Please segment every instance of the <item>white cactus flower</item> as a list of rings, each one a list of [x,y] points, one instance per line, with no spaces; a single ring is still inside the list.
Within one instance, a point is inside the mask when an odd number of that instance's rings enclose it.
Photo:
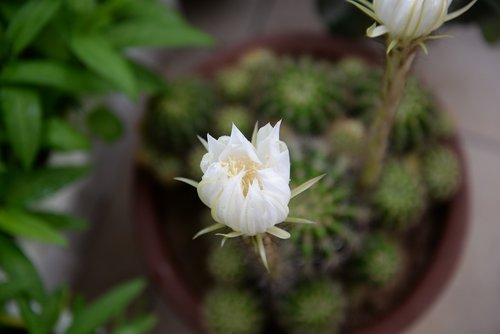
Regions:
[[[288,216],[288,206],[291,196],[291,191],[289,187],[290,167],[289,151],[285,143],[279,140],[279,132],[280,122],[273,127],[269,124],[258,130],[255,146],[233,125],[230,137],[224,136],[216,139],[208,135],[208,151],[204,156],[201,162],[201,168],[204,174],[197,189],[201,200],[211,209],[214,220],[227,226],[243,235],[250,236],[265,232],[277,224],[283,222]]]
[[[176,179],[196,187],[199,196],[203,203],[209,207],[213,218],[217,223],[206,228],[197,233],[194,238],[207,233],[226,227],[232,229],[228,234],[217,234],[223,236],[223,245],[227,238],[245,236],[253,239],[264,264],[267,269],[267,261],[262,236],[265,232],[282,239],[290,238],[290,233],[276,226],[281,222],[298,223],[314,223],[306,219],[288,217],[289,210],[288,205],[291,199],[309,188],[323,177],[316,177],[293,190],[289,188],[290,176],[290,160],[289,151],[286,144],[279,140],[280,120],[274,127],[268,124],[258,130],[257,124],[250,143],[234,124],[230,136],[225,136],[215,139],[209,135],[207,141],[200,139],[208,152],[203,156],[200,166],[204,174],[200,183],[182,177]]]
[[[377,37],[387,33],[394,42],[405,42],[426,39],[433,32],[440,27],[446,22],[455,18],[466,12],[478,0],[473,0],[466,6],[452,13],[447,13],[452,0],[375,0],[371,3],[367,0],[346,0],[353,4],[375,20],[379,24],[375,24],[367,30],[368,37]]]

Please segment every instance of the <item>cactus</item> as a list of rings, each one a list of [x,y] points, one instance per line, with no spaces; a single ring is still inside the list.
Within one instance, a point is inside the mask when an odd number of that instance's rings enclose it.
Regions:
[[[373,112],[377,105],[380,94],[380,87],[382,80],[382,73],[380,69],[376,67],[371,67],[362,60],[357,58],[348,58],[339,62],[336,67],[335,76],[335,80],[337,84],[345,88],[346,103],[351,115],[359,115],[371,111]]]
[[[393,161],[389,161],[382,172],[381,178],[372,199],[375,210],[378,212],[383,224],[403,229],[411,226],[421,217],[425,204],[424,192],[418,176],[401,162]]]
[[[429,150],[423,157],[422,170],[423,177],[427,187],[429,195],[437,200],[444,200],[448,199],[455,194],[460,183],[460,167],[457,159],[453,151],[443,146],[439,146]]]
[[[225,287],[223,288],[218,288],[209,292],[204,301],[203,309],[207,326],[212,333],[217,334],[256,334],[261,332],[264,317],[258,301],[252,294],[245,290],[233,288]]]
[[[231,132],[231,128],[233,123],[239,128],[241,132],[247,136],[251,136],[254,125],[254,122],[251,115],[250,110],[243,106],[237,105],[231,105],[223,107],[216,112],[215,119],[214,129],[216,134],[221,135],[226,135]]]
[[[253,49],[245,53],[241,58],[239,62],[240,66],[244,69],[251,73],[259,75],[263,72],[267,72],[271,70],[277,64],[277,59],[273,52],[267,49],[261,48],[256,48],[258,49]]]
[[[326,176],[312,188],[302,194],[290,204],[290,217],[306,217],[317,224],[306,224],[294,225],[291,231],[292,237],[305,260],[310,261],[316,256],[323,257],[335,258],[338,250],[347,244],[355,242],[355,238],[350,229],[355,215],[356,209],[350,201],[350,186],[345,182],[341,182],[342,167],[331,163],[326,157],[318,154],[314,155],[306,154],[302,160],[291,162],[294,166],[292,180],[298,184],[322,173],[327,172]]]
[[[402,270],[403,266],[403,260],[401,252],[398,245],[394,241],[383,235],[376,234],[368,237],[360,253],[355,260],[355,271],[361,279],[367,281],[371,284],[378,286],[383,286],[389,284],[395,280]]]
[[[329,68],[322,64],[314,63],[309,58],[301,58],[297,60],[285,60],[280,67],[270,74],[270,78],[263,85],[261,93],[261,110],[270,117],[282,118],[291,124],[299,131],[305,133],[316,133],[324,129],[332,115],[338,112],[338,104],[339,94],[333,85]]]
[[[142,135],[148,145],[152,145],[163,150],[179,151],[196,140],[196,135],[200,133],[206,132],[206,128],[210,114],[214,106],[214,98],[213,94],[206,84],[198,80],[189,79],[175,81],[171,83],[168,90],[161,95],[154,96],[148,105],[142,126]]]
[[[242,101],[248,98],[252,90],[252,82],[250,74],[244,69],[239,67],[231,67],[223,69],[217,73],[216,78],[216,84],[222,95],[231,101]]]
[[[241,282],[245,276],[245,259],[243,250],[232,242],[228,242],[224,247],[215,247],[209,255],[207,264],[209,271],[217,282],[227,284],[236,284]]]
[[[328,143],[335,156],[345,156],[355,158],[358,156],[362,149],[365,141],[366,131],[364,125],[360,121],[353,119],[342,119],[333,123],[328,134]]]
[[[396,115],[393,128],[391,134],[391,144],[393,149],[398,152],[402,152],[417,147],[423,143],[434,134],[436,127],[436,111],[432,108],[430,99],[426,92],[421,89],[416,79],[410,79],[407,83],[405,92],[400,103],[399,109]]]
[[[321,279],[304,283],[291,290],[288,296],[285,297],[281,310],[281,317],[284,324],[294,333],[331,333],[335,331],[341,323],[344,318],[345,310],[345,299],[342,293],[340,286],[326,279]]]

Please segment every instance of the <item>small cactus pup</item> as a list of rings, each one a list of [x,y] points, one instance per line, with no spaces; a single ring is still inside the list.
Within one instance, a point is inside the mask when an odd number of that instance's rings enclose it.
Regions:
[[[271,70],[276,66],[277,61],[277,57],[271,50],[263,48],[256,48],[246,52],[241,58],[239,62],[241,68],[243,68],[254,76],[258,76],[263,75]]]
[[[328,133],[328,141],[329,147],[334,156],[345,157],[350,160],[357,161],[361,153],[365,143],[366,135],[366,129],[362,122],[353,118],[347,118],[343,119],[340,119],[333,123]]]
[[[346,88],[344,101],[349,114],[357,116],[366,114],[374,111],[379,100],[382,78],[382,71],[377,67],[370,66],[364,61],[358,58],[347,58],[337,63],[335,71],[335,82]]]
[[[240,283],[244,280],[246,274],[245,261],[245,256],[244,252],[239,244],[235,244],[239,241],[235,240],[234,242],[228,242],[225,248],[215,246],[209,255],[207,263],[208,269],[213,278],[219,283],[232,285]]]
[[[426,151],[423,157],[422,170],[423,178],[427,187],[428,192],[433,199],[440,201],[447,200],[456,193],[461,181],[461,170],[455,153],[445,146],[438,146]]]
[[[285,59],[262,85],[261,94],[261,110],[270,117],[286,119],[297,131],[304,133],[316,133],[322,130],[327,125],[330,118],[339,111],[338,101],[341,94],[334,86],[330,69],[326,64],[315,62],[308,58],[303,57],[298,59]]]
[[[248,291],[241,289],[228,287],[224,286],[213,290],[208,293],[204,300],[203,309],[206,325],[211,333],[218,334],[256,334],[261,333],[264,321],[264,316],[262,308],[257,298]]]
[[[170,83],[167,91],[152,98],[149,103],[142,124],[142,135],[147,144],[152,145],[162,150],[178,151],[185,149],[186,146],[196,141],[196,134],[205,132],[207,124],[215,103],[215,99],[212,90],[203,82],[196,79],[180,79]]]
[[[215,113],[214,126],[215,133],[218,135],[222,135],[230,132],[233,124],[235,124],[241,131],[244,135],[249,136],[252,132],[254,126],[254,122],[253,117],[250,110],[244,106],[240,105],[227,105],[222,107]]]
[[[339,265],[342,261],[345,253],[349,253],[351,248],[357,243],[357,236],[353,231],[356,220],[357,207],[351,202],[351,185],[343,177],[344,169],[341,164],[336,164],[324,155],[317,153],[305,153],[302,159],[293,161],[293,179],[298,183],[322,172],[327,172],[324,178],[311,190],[300,195],[290,206],[290,216],[306,216],[316,224],[305,224],[292,226],[291,233],[294,244],[300,256],[296,259],[307,267],[302,269],[306,271],[326,270]]]
[[[380,218],[382,225],[403,230],[413,226],[417,223],[422,214],[425,207],[425,196],[422,184],[418,174],[401,162],[394,160],[390,160],[385,166],[378,185],[375,190],[372,200],[374,208]]]
[[[307,334],[334,333],[341,324],[345,316],[345,298],[339,285],[325,278],[305,282],[290,290],[288,295],[284,297],[280,309],[280,317],[285,327],[289,329],[292,333],[301,334]]]
[[[252,79],[250,74],[244,69],[240,67],[229,67],[223,69],[216,74],[215,82],[218,89],[224,97],[231,101],[245,101],[250,95],[252,91]]]
[[[401,152],[413,149],[426,143],[429,138],[433,136],[436,129],[436,111],[433,107],[428,93],[421,88],[416,79],[410,78],[407,83],[406,89],[400,103],[399,110],[396,114],[394,124],[391,135],[391,144],[393,149],[397,152]]]
[[[388,237],[380,234],[373,234],[368,236],[361,251],[356,257],[354,261],[354,270],[360,280],[368,282],[373,285],[378,286],[384,286],[392,284],[401,272],[404,266],[402,252],[397,243]]]

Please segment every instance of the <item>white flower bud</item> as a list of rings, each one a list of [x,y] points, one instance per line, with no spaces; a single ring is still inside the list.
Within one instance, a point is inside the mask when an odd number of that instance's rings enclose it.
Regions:
[[[233,125],[231,136],[224,136],[216,139],[208,135],[208,151],[204,156],[200,165],[204,174],[197,188],[200,198],[211,210],[214,220],[229,227],[233,230],[247,236],[253,236],[265,232],[270,228],[286,219],[289,211],[288,204],[291,198],[291,191],[289,187],[290,167],[289,151],[285,143],[279,140],[280,121],[273,127],[269,124],[259,129],[256,138],[255,146],[244,137],[237,127]]]
[[[446,21],[448,10],[451,0],[373,0],[373,8],[376,15],[392,37],[403,40],[406,39],[416,39],[429,34],[440,27]]]

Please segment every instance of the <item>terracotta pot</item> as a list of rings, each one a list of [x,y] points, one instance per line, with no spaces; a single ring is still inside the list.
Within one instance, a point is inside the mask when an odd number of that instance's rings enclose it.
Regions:
[[[210,278],[199,269],[204,267],[203,259],[207,250],[202,241],[193,242],[191,238],[200,226],[188,223],[198,221],[197,208],[202,206],[201,201],[197,201],[196,192],[190,187],[180,185],[168,190],[158,186],[152,178],[138,168],[136,173],[134,199],[136,206],[136,232],[147,270],[151,279],[161,295],[197,331],[204,332],[201,313],[201,300],[203,292],[210,284]],[[462,183],[458,192],[448,205],[443,206],[443,220],[442,235],[427,269],[418,280],[413,290],[409,292],[398,306],[381,318],[365,327],[357,330],[355,334],[388,334],[401,332],[425,312],[443,290],[454,272],[461,254],[468,225],[468,192],[464,156],[458,139],[456,136],[450,143],[451,148],[457,153],[463,172]],[[279,54],[289,54],[293,55],[306,54],[320,58],[334,61],[346,56],[357,56],[373,63],[380,63],[381,57],[376,57],[373,51],[363,46],[346,41],[310,33],[296,33],[254,40],[215,54],[212,58],[202,64],[196,72],[203,76],[210,76],[217,70],[233,63],[245,52],[256,47],[266,47]]]

